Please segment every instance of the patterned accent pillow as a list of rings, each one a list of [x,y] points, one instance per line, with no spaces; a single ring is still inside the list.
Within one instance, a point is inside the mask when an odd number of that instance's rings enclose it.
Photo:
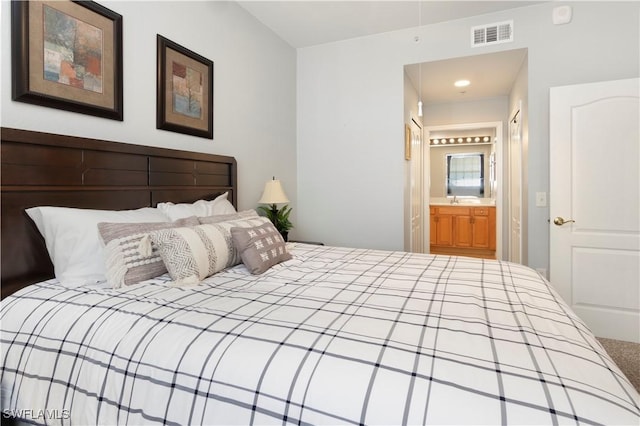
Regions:
[[[240,263],[241,259],[239,254],[233,245],[230,230],[235,227],[253,227],[269,222],[267,218],[257,216],[249,218],[195,226],[158,230],[149,234],[149,242],[157,246],[161,257],[175,285],[196,285],[205,278],[217,272]],[[139,249],[143,252],[148,249],[143,243]]]
[[[199,224],[198,219],[194,216],[173,222],[155,223],[112,223],[104,222],[98,224],[98,229],[105,246],[104,250],[107,282],[114,288],[135,284],[164,274],[167,270],[158,252],[157,247],[152,247],[150,252],[142,254],[139,250],[140,243],[147,236],[149,232],[163,229],[188,226],[195,226]]]
[[[231,232],[234,245],[240,254],[243,262],[249,271],[253,274],[261,274],[273,266],[281,262],[288,260],[292,258],[291,254],[287,252],[285,242],[281,235],[272,223],[269,222],[259,226],[250,228],[232,228]]]

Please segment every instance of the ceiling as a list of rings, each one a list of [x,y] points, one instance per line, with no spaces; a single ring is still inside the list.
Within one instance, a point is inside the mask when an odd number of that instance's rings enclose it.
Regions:
[[[508,95],[510,92],[516,77],[527,54],[527,49],[517,49],[500,52],[456,58],[410,65],[405,66],[406,72],[414,86],[421,93],[421,97],[424,104],[430,104],[473,100]],[[454,82],[463,79],[469,80],[471,84],[464,88],[458,88],[454,86]],[[421,74],[421,80],[417,79]]]
[[[311,1],[305,0],[286,0],[282,1],[260,0],[255,1],[237,0],[237,3],[293,47],[299,48],[364,36],[453,20],[536,4],[543,1],[466,1],[456,0],[438,1],[434,0],[412,1],[393,0],[381,1],[346,0],[342,1],[322,0]]]
[[[438,1],[434,0],[418,1],[376,1],[354,0],[335,1],[327,0],[286,0],[282,1],[262,0],[253,1],[237,0],[237,3],[293,47],[302,48],[320,44],[458,19],[536,4],[544,1],[468,1],[456,0]],[[406,66],[407,72],[416,89],[422,91],[422,99],[425,104],[447,102],[501,96],[509,93],[526,53],[526,49],[511,51]],[[453,78],[467,78],[472,84],[463,90],[453,87]],[[423,77],[418,81],[419,72]]]

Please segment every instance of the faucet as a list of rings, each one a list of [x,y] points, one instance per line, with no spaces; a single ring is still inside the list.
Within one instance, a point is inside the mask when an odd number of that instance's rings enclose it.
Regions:
[[[457,204],[458,202],[457,197],[455,194],[452,200],[451,199],[451,204]]]

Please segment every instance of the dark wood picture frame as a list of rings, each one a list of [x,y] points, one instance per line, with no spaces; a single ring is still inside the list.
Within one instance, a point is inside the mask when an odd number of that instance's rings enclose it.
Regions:
[[[12,66],[12,100],[116,120],[123,121],[123,59],[122,16],[92,1],[60,1],[50,2],[13,0],[11,4]],[[101,38],[98,63],[96,66],[95,55],[91,60],[93,66],[100,69],[99,85],[95,84],[90,90],[84,84],[85,79],[86,64],[64,64],[71,74],[83,76],[70,82],[59,82],[45,77],[45,67],[53,62],[47,54],[50,50],[44,48],[46,32],[43,22],[43,7],[48,7],[54,16],[63,16],[65,20],[97,29]],[[62,60],[58,65],[63,69]],[[81,72],[76,74],[76,66]],[[80,45],[83,49],[88,46]]]
[[[157,128],[204,138],[213,139],[213,62],[202,56],[158,34],[157,43]]]

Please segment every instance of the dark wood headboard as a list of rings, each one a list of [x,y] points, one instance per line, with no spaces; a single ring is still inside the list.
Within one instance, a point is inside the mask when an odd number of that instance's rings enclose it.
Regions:
[[[26,208],[44,205],[111,210],[121,210],[155,206],[159,202],[192,202],[198,199],[211,199],[224,192],[229,192],[228,199],[237,207],[237,165],[233,157],[183,151],[7,128],[1,129],[1,205],[1,294],[2,298],[27,285],[53,277],[53,268],[43,240],[34,224],[24,212]]]

